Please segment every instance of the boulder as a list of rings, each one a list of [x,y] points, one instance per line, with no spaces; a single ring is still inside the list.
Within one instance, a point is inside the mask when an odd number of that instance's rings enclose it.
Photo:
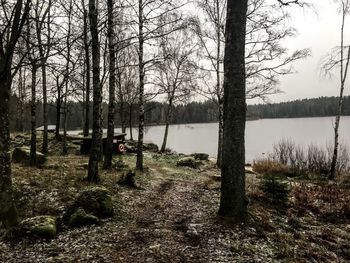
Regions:
[[[128,153],[137,153],[137,141],[129,141],[124,144],[125,151]],[[153,152],[159,152],[159,146],[153,143],[144,143],[143,145],[143,149],[144,151]]]
[[[151,152],[158,152],[159,150],[159,149],[158,145],[157,145],[153,143],[144,143],[143,148],[143,150]]]
[[[64,220],[68,223],[71,218],[71,216],[81,208],[87,213],[92,215],[98,218],[108,218],[113,216],[113,202],[110,193],[106,188],[102,187],[91,187],[81,193],[69,208],[64,216]]]
[[[30,157],[30,148],[28,147],[18,147],[14,149],[12,155],[12,161],[16,163],[21,163],[27,165],[29,165]],[[40,166],[44,164],[47,160],[47,157],[43,154],[39,152],[36,152],[36,165]]]
[[[137,150],[136,146],[129,143],[125,143],[124,146],[126,152],[129,153],[136,153],[137,151]]]
[[[37,216],[35,217],[29,218],[24,220],[20,223],[16,232],[18,236],[22,237],[35,238],[45,238],[50,239],[55,237],[57,232],[57,225],[56,227],[57,222],[56,218],[52,216]]]
[[[186,157],[179,159],[177,162],[177,166],[188,167],[190,167],[196,169],[199,167],[200,163],[201,162],[199,162],[193,157]]]
[[[205,153],[195,153],[192,155],[196,160],[207,161],[209,160],[209,155]]]
[[[69,223],[69,227],[75,228],[73,227],[79,227],[83,226],[99,224],[100,222],[98,218],[96,216],[86,213],[84,209],[80,208],[79,208],[70,216]]]

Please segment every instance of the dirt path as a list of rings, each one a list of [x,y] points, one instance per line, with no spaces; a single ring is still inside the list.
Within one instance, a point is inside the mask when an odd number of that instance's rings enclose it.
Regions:
[[[139,205],[138,213],[135,216],[135,226],[129,230],[127,243],[129,244],[128,255],[125,260],[129,262],[201,262],[200,255],[191,253],[191,250],[198,249],[203,239],[196,229],[195,214],[199,213],[198,208],[194,207],[194,204],[198,203],[199,198],[198,194],[198,183],[189,181],[181,181],[166,179],[160,179],[150,192],[150,195],[145,198],[144,202]]]

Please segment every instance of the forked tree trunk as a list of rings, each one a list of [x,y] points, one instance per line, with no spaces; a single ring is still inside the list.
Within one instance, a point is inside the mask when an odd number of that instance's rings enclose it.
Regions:
[[[144,80],[145,74],[143,57],[144,47],[143,23],[143,1],[139,0],[139,20],[138,18],[139,28],[138,36],[139,42],[139,97],[139,120],[138,137],[137,152],[136,169],[143,171],[143,151],[144,129]]]
[[[108,14],[108,37],[109,59],[109,101],[108,114],[107,135],[107,139],[105,147],[105,151],[104,168],[109,170],[112,166],[113,146],[114,128],[115,106],[115,95],[116,73],[116,60],[114,42],[114,23],[113,6],[114,0],[107,0]]]
[[[33,64],[32,69],[32,74],[31,93],[31,129],[30,158],[30,165],[32,166],[36,165],[36,146],[37,142],[36,129],[36,82],[37,66]]]
[[[245,53],[246,18],[247,8],[247,0],[228,0],[227,5],[226,32],[226,41],[224,65],[224,131],[222,148],[221,189],[221,194],[219,215],[241,221],[246,218],[247,210],[247,200],[245,192],[245,133],[246,111]]]
[[[99,175],[99,167],[98,167],[101,155],[102,141],[101,119],[102,103],[102,87],[100,83],[100,49],[98,37],[98,13],[95,0],[89,0],[89,11],[90,27],[92,42],[92,56],[93,78],[93,120],[92,139],[92,143],[89,161],[88,174],[87,180],[91,182],[97,182],[100,180]]]

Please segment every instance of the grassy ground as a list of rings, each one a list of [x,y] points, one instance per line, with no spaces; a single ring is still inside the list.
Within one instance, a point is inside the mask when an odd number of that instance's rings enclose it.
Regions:
[[[350,222],[346,208],[350,191],[350,187],[347,183],[329,185],[325,183],[303,180],[288,180],[292,189],[287,207],[272,204],[258,188],[262,176],[251,174],[247,174],[247,191],[250,201],[249,209],[250,213],[249,220],[246,224],[238,225],[219,219],[216,214],[219,204],[220,184],[213,178],[220,173],[211,162],[204,163],[198,170],[176,167],[177,154],[173,156],[145,153],[146,170],[144,174],[138,174],[136,180],[143,190],[138,190],[117,185],[118,179],[129,169],[102,171],[102,184],[110,190],[114,198],[115,218],[104,221],[102,225],[60,231],[57,237],[52,240],[31,241],[25,240],[14,243],[0,241],[0,262],[350,262]],[[17,202],[21,218],[25,218],[37,215],[52,215],[61,216],[69,204],[88,184],[82,181],[86,174],[87,157],[73,154],[74,150],[72,145],[72,155],[60,156],[52,150],[47,164],[40,169],[13,165],[13,176]],[[121,158],[130,167],[134,166],[136,156],[126,155]],[[49,149],[55,149],[54,145]]]

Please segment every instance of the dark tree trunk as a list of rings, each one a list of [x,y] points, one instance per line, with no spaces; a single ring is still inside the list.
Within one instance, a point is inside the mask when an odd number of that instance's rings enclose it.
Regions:
[[[90,74],[91,70],[90,63],[90,53],[89,49],[88,32],[88,14],[86,9],[84,7],[84,40],[85,60],[85,66],[86,66],[85,70],[86,74],[85,95],[85,108],[84,123],[84,127],[83,134],[85,137],[89,135],[89,131],[90,107]]]
[[[67,141],[67,132],[68,114],[68,105],[67,101],[68,93],[68,79],[66,79],[65,90],[63,114],[63,131],[62,148],[62,153],[63,155],[67,155],[68,154]]]
[[[129,122],[130,136],[130,140],[133,141],[133,134],[132,127],[133,129],[132,124],[132,113],[133,109],[132,104],[130,104],[129,109]]]
[[[245,192],[245,133],[246,111],[245,52],[246,19],[247,5],[247,0],[228,0],[227,5],[226,36],[226,41],[224,65],[224,129],[222,155],[222,165],[221,172],[222,176],[221,187],[221,195],[219,215],[232,218],[239,221],[244,220],[247,213],[247,200]]]
[[[36,130],[36,82],[37,66],[33,64],[32,69],[32,74],[31,93],[31,129],[30,158],[30,165],[32,166],[36,165],[36,145],[37,141]]]
[[[222,158],[222,151],[223,133],[224,126],[223,117],[223,103],[221,98],[219,101],[219,110],[218,108],[219,114],[219,123],[218,140],[218,146],[217,161],[217,165],[220,169],[221,168]]]
[[[42,63],[41,68],[42,72],[42,76],[43,100],[43,123],[44,125],[43,138],[42,153],[47,154],[48,152],[48,118],[47,99],[47,85],[46,66],[46,58]]]
[[[99,175],[99,169],[98,167],[101,155],[102,141],[101,119],[102,103],[102,87],[100,83],[100,49],[98,37],[98,13],[95,0],[89,0],[89,10],[90,28],[92,40],[92,56],[93,78],[93,119],[92,140],[92,144],[89,161],[88,175],[87,180],[91,182],[97,182],[100,180]]]
[[[5,51],[2,37],[0,40],[0,220],[6,228],[14,226],[18,223],[18,214],[14,204],[12,187],[11,170],[10,141],[10,132],[9,128],[10,124],[9,115],[9,103],[11,91],[12,80],[11,71],[13,56],[17,42],[20,36],[30,8],[30,1],[26,2],[24,11],[22,15],[23,0],[18,0],[14,8],[11,19],[14,19],[8,24],[11,25],[9,37],[9,41],[6,46],[6,50]]]
[[[168,132],[170,123],[171,116],[172,104],[172,99],[170,99],[169,102],[166,116],[165,125],[165,130],[164,134],[163,141],[161,148],[161,152],[164,153],[166,149],[167,140],[168,136]]]
[[[136,169],[143,171],[143,150],[144,128],[144,78],[145,74],[143,57],[144,47],[143,23],[143,1],[139,0],[139,30],[138,34],[139,44],[139,120],[138,137],[137,152]]]
[[[57,78],[57,93],[56,110],[56,123],[55,136],[56,140],[59,140],[60,138],[59,130],[60,130],[61,112],[61,106],[62,102],[61,97],[61,88],[59,84],[59,80]]]
[[[114,44],[114,37],[115,39],[114,33],[113,4],[114,0],[107,0],[108,12],[108,35],[109,61],[109,100],[108,115],[107,140],[105,148],[104,168],[109,170],[112,166],[113,146],[114,129],[115,107],[115,95],[116,73],[116,60]]]
[[[10,143],[9,116],[9,104],[11,84],[11,67],[7,68],[2,57],[0,60],[0,221],[4,223],[5,227],[10,227],[16,225],[18,221],[17,211],[14,204],[12,191],[11,168]]]

